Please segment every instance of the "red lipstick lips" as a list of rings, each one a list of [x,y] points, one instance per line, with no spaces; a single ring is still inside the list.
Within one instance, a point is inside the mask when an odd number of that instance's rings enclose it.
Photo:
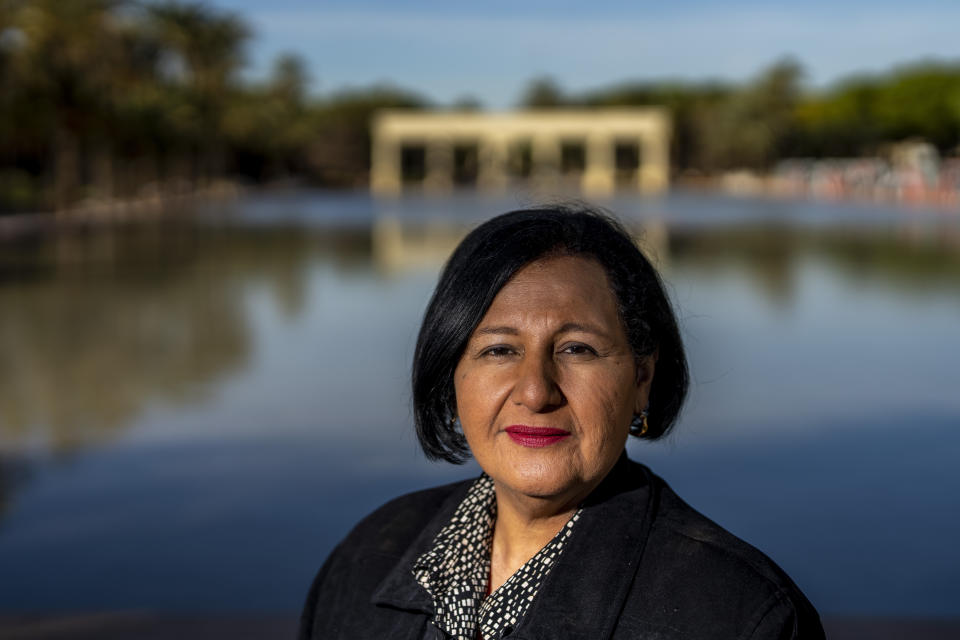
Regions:
[[[562,429],[547,427],[541,427],[522,425],[511,425],[504,430],[512,440],[522,446],[534,448],[542,448],[559,442],[570,436],[570,432]]]

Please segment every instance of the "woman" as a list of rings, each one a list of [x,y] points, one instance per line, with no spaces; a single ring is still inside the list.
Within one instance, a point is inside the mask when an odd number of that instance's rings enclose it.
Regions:
[[[471,453],[484,471],[480,478],[399,497],[364,519],[331,554],[312,586],[301,622],[301,638],[484,638],[823,638],[818,614],[789,578],[771,561],[682,502],[662,480],[624,455],[628,435],[655,440],[667,433],[679,413],[688,385],[686,361],[674,316],[656,272],[617,223],[593,210],[553,207],[507,213],[482,224],[463,240],[445,267],[422,323],[413,366],[413,401],[418,437],[428,457],[460,463]]]

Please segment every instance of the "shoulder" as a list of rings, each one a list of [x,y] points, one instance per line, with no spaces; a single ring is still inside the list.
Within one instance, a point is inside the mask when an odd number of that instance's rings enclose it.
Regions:
[[[817,612],[800,590],[780,567],[762,552],[729,532],[687,504],[659,477],[645,470],[653,485],[654,506],[650,531],[638,576],[647,593],[670,594],[662,600],[663,607],[658,617],[669,626],[687,626],[679,621],[730,627],[716,637],[747,638],[783,637],[788,638],[821,638],[823,634]]]
[[[724,575],[734,576],[745,582],[753,582],[774,590],[793,591],[797,588],[784,571],[762,552],[731,533],[687,504],[663,480],[655,479],[661,483],[657,515],[650,534],[661,548],[669,549],[681,557],[688,557],[706,565],[724,569]]]
[[[300,622],[300,638],[368,637],[349,625],[360,624],[365,628],[388,627],[394,622],[385,612],[372,606],[371,600],[378,587],[423,536],[429,536],[435,521],[442,520],[447,506],[468,489],[472,481],[464,481],[407,494],[389,501],[362,519],[332,551],[316,575],[306,599]]]
[[[410,493],[394,498],[381,506],[362,519],[347,535],[335,550],[333,554],[347,554],[351,555],[373,553],[399,556],[405,552],[415,538],[420,535],[429,521],[455,496],[466,492],[473,480],[467,480]]]

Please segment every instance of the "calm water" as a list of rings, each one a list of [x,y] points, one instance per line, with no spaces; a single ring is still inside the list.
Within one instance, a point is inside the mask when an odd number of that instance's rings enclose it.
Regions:
[[[177,222],[0,247],[0,611],[154,608],[161,611],[297,611],[316,567],[355,521],[390,496],[478,472],[425,462],[411,432],[407,377],[417,326],[446,249],[465,225],[523,202],[465,197],[381,204],[359,195],[291,193],[257,197]],[[681,317],[694,377],[692,396],[676,433],[667,442],[630,446],[630,453],[666,478],[690,503],[769,554],[789,572],[823,612],[960,616],[960,368],[960,216],[934,212],[901,212],[873,207],[734,200],[682,194],[663,200],[611,202],[659,261]]]

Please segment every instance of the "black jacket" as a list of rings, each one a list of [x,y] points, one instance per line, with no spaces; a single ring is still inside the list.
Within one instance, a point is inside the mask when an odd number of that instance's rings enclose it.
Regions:
[[[588,501],[559,561],[546,578],[528,612],[508,637],[512,640],[531,639],[595,640],[600,639],[822,639],[824,635],[817,612],[784,572],[760,552],[719,527],[684,503],[659,477],[623,456]],[[466,494],[472,480],[405,495],[389,502],[359,523],[335,549],[320,570],[309,593],[301,621],[300,640],[444,638],[428,621],[434,608],[430,595],[412,578],[411,565],[429,546]]]

